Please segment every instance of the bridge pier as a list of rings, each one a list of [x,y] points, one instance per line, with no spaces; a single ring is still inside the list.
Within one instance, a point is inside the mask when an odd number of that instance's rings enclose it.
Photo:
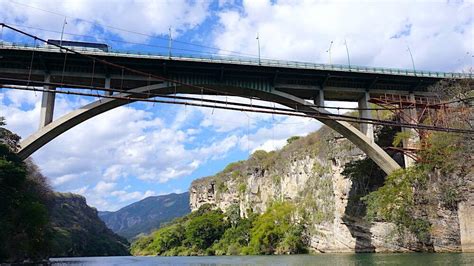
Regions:
[[[365,91],[363,95],[358,101],[358,107],[362,110],[359,110],[359,117],[362,118],[368,119],[372,119],[372,114],[371,110],[365,110],[369,108],[369,102],[370,96],[369,92]],[[374,142],[374,128],[373,124],[364,123],[360,123],[360,130],[363,134],[367,136],[372,143]]]
[[[322,88],[318,90],[318,91],[314,97],[313,101],[315,106],[324,106],[324,92]],[[321,107],[317,109],[320,111],[324,109],[324,107]]]
[[[403,121],[401,122],[417,124],[419,122],[418,119],[416,107],[416,102],[414,93],[409,93],[409,101],[412,105],[413,108],[406,110],[401,110],[401,116]],[[412,150],[416,149],[419,142],[420,141],[420,137],[417,131],[411,128],[402,128],[402,132],[409,134],[409,137],[403,139],[402,144],[404,149],[408,150]],[[413,158],[409,156],[405,152],[404,157],[405,167],[410,167],[416,162]]]
[[[110,89],[111,79],[109,75],[107,75],[105,79],[105,83],[104,87],[107,89]],[[112,91],[106,91],[105,93],[110,96],[114,94],[113,93]]]
[[[51,123],[53,120],[54,109],[55,97],[55,93],[51,92],[46,92],[46,91],[42,93],[42,98],[40,116],[40,122],[39,127],[40,129]],[[45,90],[54,90],[57,88],[47,85],[43,86]],[[46,83],[49,83],[51,78],[49,74],[46,74],[44,79]]]

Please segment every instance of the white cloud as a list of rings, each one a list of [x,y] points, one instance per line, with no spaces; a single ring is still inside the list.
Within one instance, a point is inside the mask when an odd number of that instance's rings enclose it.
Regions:
[[[109,183],[102,181],[101,181],[94,187],[94,191],[100,194],[107,193],[114,189],[115,188],[117,184],[115,183]]]
[[[6,96],[11,102],[11,106],[14,107],[18,108],[22,106],[23,105],[35,105],[38,101],[38,95],[29,91],[8,90],[5,91]]]
[[[0,100],[0,116],[3,116],[7,118],[7,123],[12,126],[17,134],[23,137],[28,136],[37,130],[39,126],[39,121],[42,93],[8,89],[2,89]],[[74,99],[67,98],[62,95],[57,95],[56,97],[54,118],[57,118],[62,115],[67,113],[76,108],[83,105],[87,102],[87,99],[79,98],[72,98]]]
[[[203,147],[196,151],[198,155],[202,157],[200,158],[210,158],[214,160],[217,159],[221,158],[222,156],[227,154],[227,152],[236,146],[238,142],[238,137],[235,135],[231,135],[224,139],[219,141],[214,142],[210,145],[205,147]]]
[[[63,24],[64,16],[67,16],[67,24],[64,32],[83,35],[90,35],[101,37],[105,31],[115,34],[128,41],[137,42],[147,41],[149,35],[161,35],[168,34],[168,28],[172,27],[174,36],[181,34],[201,24],[208,16],[209,1],[170,0],[156,1],[136,1],[132,0],[114,1],[81,0],[69,1],[61,1],[57,0],[49,1],[34,0],[28,1],[14,1],[0,0],[0,15],[6,23],[25,25],[43,29],[53,30],[57,33],[45,32],[33,29],[28,30],[43,37],[59,39]],[[66,38],[82,38],[77,36],[66,36]],[[112,9],[114,13],[108,12]],[[143,33],[137,35],[135,32]],[[38,9],[50,11],[46,12]],[[27,6],[37,7],[32,8]]]
[[[121,165],[115,164],[107,168],[106,169],[103,175],[105,180],[112,181],[116,181],[121,177],[123,176],[124,172],[123,166]]]
[[[67,182],[71,182],[73,180],[77,179],[79,176],[75,174],[67,174],[58,177],[53,180],[52,185],[56,186],[61,185]]]
[[[124,206],[129,204],[143,199],[148,197],[172,193],[182,193],[182,190],[177,189],[170,191],[162,191],[158,193],[155,191],[150,189],[143,191],[130,191],[130,187],[125,187],[121,189],[114,190],[115,186],[114,183],[107,183],[100,181],[96,186],[91,189],[87,186],[86,186],[71,190],[71,192],[86,196],[88,203],[92,205],[100,210],[104,210],[115,211]],[[103,191],[105,192],[99,192],[98,190]]]
[[[131,192],[123,191],[125,190],[120,190],[118,191],[114,191],[110,194],[116,197],[117,197],[120,202],[138,201],[139,200],[146,198],[146,197],[155,196],[156,194],[154,191],[148,190],[143,193],[138,191]]]
[[[268,114],[261,113],[247,112],[207,108],[195,108],[204,115],[204,117],[199,126],[209,127],[217,132],[230,132],[236,130],[245,130],[254,129],[260,122],[273,120],[273,116]],[[228,96],[204,96],[205,99],[217,100],[225,102],[228,102],[248,104],[258,106],[274,107],[281,108],[287,108],[284,106],[264,101],[240,97]],[[215,104],[215,106],[226,106],[226,104]]]
[[[256,34],[259,32],[262,57],[325,63],[329,61],[328,47],[333,40],[331,54],[333,63],[347,64],[346,48],[344,43],[347,39],[352,65],[359,65],[411,68],[411,61],[407,49],[407,44],[411,48],[417,68],[431,70],[458,71],[473,65],[468,52],[472,54],[474,26],[472,1],[395,1],[319,1],[272,1],[268,0],[256,1],[244,0],[242,10],[231,6],[218,13],[220,26],[215,29],[215,45],[225,50],[233,50],[257,55],[257,47]],[[399,38],[391,38],[398,34]]]
[[[96,183],[93,191],[102,193],[111,190],[118,182],[129,179],[163,183],[190,175],[203,164],[210,160],[222,159],[238,142],[238,138],[235,134],[227,137],[211,139],[212,143],[208,144],[204,141],[189,144],[189,137],[201,136],[201,131],[192,127],[197,125],[189,122],[199,117],[199,112],[187,115],[183,108],[179,109],[178,114],[173,120],[180,123],[165,124],[158,114],[136,108],[132,106],[124,106],[100,115],[81,124],[66,132],[46,145],[35,153],[33,157],[43,170],[44,174],[49,177],[55,188],[64,191],[72,190]],[[8,128],[26,137],[36,130],[36,125],[30,121],[38,121],[39,113],[39,99],[35,104],[21,108],[15,107],[32,101],[12,91],[12,93],[2,93],[1,115],[7,117]],[[56,111],[61,115],[80,105],[85,101],[63,97],[58,97]],[[104,201],[91,197],[88,202],[97,206],[104,206]]]
[[[89,187],[90,186],[85,186],[75,189],[71,190],[72,193],[83,195],[85,194]]]
[[[242,136],[240,139],[240,144],[241,150],[252,153],[256,150],[261,149],[268,151],[278,149],[284,146],[288,138],[292,136],[304,136],[318,129],[321,125],[321,123],[314,119],[298,117],[277,117],[276,121],[267,127],[260,127],[255,133]]]
[[[280,149],[286,145],[287,143],[286,139],[280,139],[276,140],[270,139],[272,140],[267,140],[263,143],[261,144],[257,147],[253,149],[252,153],[256,151],[257,150],[263,150],[268,152],[271,151]]]

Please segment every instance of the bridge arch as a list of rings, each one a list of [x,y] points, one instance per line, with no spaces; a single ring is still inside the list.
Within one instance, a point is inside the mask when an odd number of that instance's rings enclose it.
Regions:
[[[280,91],[272,89],[271,91],[256,90],[252,90],[252,94],[262,100],[269,101],[284,105],[291,108],[296,105],[300,106],[298,110],[303,113],[311,114],[317,111],[327,116],[327,118],[318,118],[319,121],[336,131],[353,143],[370,157],[384,172],[388,174],[402,167],[381,148],[360,131],[349,123],[335,120],[328,111],[320,108],[316,108],[304,100],[293,95]],[[133,102],[129,100],[112,98],[105,98],[91,103],[62,116],[41,128],[21,142],[18,154],[20,158],[25,159],[52,140],[68,130],[81,123],[102,113],[127,104]],[[158,91],[161,93],[198,93],[183,87],[178,87],[165,83],[159,83],[129,90],[130,93],[124,93],[116,95],[125,97],[132,96],[131,93],[143,93]],[[245,88],[230,88],[226,87],[229,92],[242,89],[249,90]]]

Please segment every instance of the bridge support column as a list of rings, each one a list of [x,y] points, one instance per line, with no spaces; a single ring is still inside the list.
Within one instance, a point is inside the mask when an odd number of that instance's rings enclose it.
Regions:
[[[319,89],[314,97],[313,102],[314,100],[314,105],[319,106],[324,106],[324,93],[323,89]],[[323,110],[324,108],[325,107],[321,107],[317,109],[319,110]]]
[[[40,116],[40,121],[39,128],[41,128],[49,124],[53,121],[54,108],[55,98],[55,93],[51,92],[43,92],[42,95],[41,109]],[[55,90],[56,88],[51,86],[45,85],[43,86],[45,90]],[[48,83],[50,82],[50,75],[46,73],[45,78],[45,82]]]
[[[369,101],[370,97],[369,92],[364,92],[364,95],[360,98],[358,102],[358,107],[362,110],[359,110],[359,116],[360,118],[371,119],[372,115],[371,110],[365,110],[369,108]],[[374,128],[373,124],[364,123],[360,123],[360,131],[369,138],[372,143],[374,142]]]
[[[401,116],[405,123],[412,123],[416,124],[419,122],[417,115],[415,95],[411,92],[409,95],[409,101],[413,104],[413,108],[406,110],[401,110]],[[417,131],[411,128],[402,128],[402,132],[405,132],[409,134],[409,138],[404,138],[402,142],[403,148],[409,150],[416,149],[420,139],[419,135]],[[409,156],[405,153],[404,157],[405,167],[411,166],[416,162],[413,158]]]
[[[103,86],[107,89],[110,89],[111,79],[109,76],[106,76],[105,81],[105,86]],[[105,94],[110,96],[114,94],[113,93],[112,91],[106,91]]]

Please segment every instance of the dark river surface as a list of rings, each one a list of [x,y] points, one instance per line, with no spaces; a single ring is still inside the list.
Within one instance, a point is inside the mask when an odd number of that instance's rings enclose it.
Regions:
[[[204,265],[288,265],[327,265],[331,266],[356,265],[418,265],[422,266],[437,265],[474,265],[474,253],[409,253],[405,254],[329,254],[307,255],[264,256],[213,256],[191,257],[90,257],[68,258],[57,258],[51,259],[52,265],[184,265],[191,265],[195,266]]]

